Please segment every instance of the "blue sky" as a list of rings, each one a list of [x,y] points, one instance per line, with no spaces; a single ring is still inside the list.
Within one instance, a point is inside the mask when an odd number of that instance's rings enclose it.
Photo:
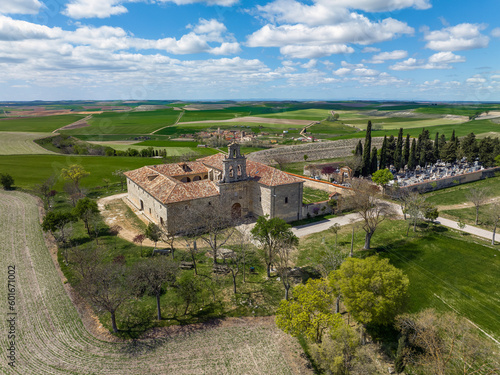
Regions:
[[[274,0],[265,1],[219,0],[0,0],[0,100],[161,99],[202,100],[237,99],[351,100],[356,99],[458,101],[500,101],[500,2],[496,0],[479,0],[475,2],[460,0]]]

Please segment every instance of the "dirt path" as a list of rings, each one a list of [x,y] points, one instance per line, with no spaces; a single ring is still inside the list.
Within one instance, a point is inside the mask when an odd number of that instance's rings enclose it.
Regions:
[[[77,121],[70,124],[64,126],[53,131],[52,133],[56,133],[60,130],[76,129],[78,128],[87,127],[91,125],[87,122],[92,118],[92,115],[89,115]]]
[[[272,318],[251,318],[214,321],[206,324],[151,331],[147,338],[128,342],[107,342],[96,338],[87,331],[77,310],[71,301],[62,283],[57,267],[52,260],[41,231],[37,201],[25,193],[0,191],[0,247],[2,251],[3,276],[6,282],[8,269],[14,270],[15,279],[14,304],[13,310],[9,310],[6,284],[0,291],[1,306],[0,345],[4,350],[0,360],[0,373],[12,375],[109,374],[123,375],[136,374],[174,374],[178,375],[197,374],[309,374],[298,356],[302,352],[297,341],[276,328]],[[9,327],[15,327],[15,337],[12,344],[7,339]],[[15,367],[9,366],[7,357],[8,347],[15,361]],[[9,325],[7,318],[15,318],[15,324]]]

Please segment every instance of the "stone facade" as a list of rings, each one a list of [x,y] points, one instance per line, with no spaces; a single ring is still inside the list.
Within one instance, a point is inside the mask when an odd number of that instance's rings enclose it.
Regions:
[[[142,167],[133,171],[126,172],[129,201],[135,206],[151,221],[172,231],[179,231],[176,221],[188,208],[192,212],[197,212],[211,204],[222,206],[226,216],[235,219],[268,215],[272,218],[279,217],[288,222],[302,219],[302,198],[303,180],[263,164],[247,160],[240,152],[239,144],[230,144],[227,156],[219,154],[199,159],[195,162]],[[193,218],[193,225],[200,221]]]

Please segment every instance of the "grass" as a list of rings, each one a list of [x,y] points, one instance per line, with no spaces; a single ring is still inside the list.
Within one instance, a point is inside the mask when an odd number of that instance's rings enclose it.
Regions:
[[[107,178],[114,182],[118,182],[118,179],[111,173],[118,169],[134,169],[139,168],[145,165],[160,164],[160,159],[134,157],[110,157],[88,156],[41,155],[17,155],[15,156],[0,156],[0,173],[9,173],[14,178],[16,187],[30,189],[35,185],[54,174],[59,177],[62,168],[66,168],[73,164],[81,164],[91,175],[81,180],[81,187],[88,188],[103,185],[103,178]],[[65,180],[59,179],[55,187],[56,190],[60,191],[64,184]]]
[[[328,200],[329,196],[329,193],[325,191],[308,187],[304,187],[303,190],[303,204],[307,204],[324,201]]]
[[[477,188],[484,188],[488,190],[488,197],[500,196],[500,176],[490,178],[456,186],[445,189],[439,190],[425,194],[426,201],[435,205],[451,205],[464,203],[469,201],[466,197],[467,194],[472,187]]]
[[[47,150],[34,142],[35,139],[51,136],[53,133],[35,133],[13,132],[0,132],[0,155],[11,155],[34,154],[53,154],[53,152]]]
[[[500,338],[500,297],[497,286],[500,269],[500,254],[498,249],[486,245],[487,241],[481,242],[469,237],[465,237],[449,229],[439,226],[418,229],[417,233],[410,232],[410,237],[406,238],[406,224],[402,221],[387,221],[382,223],[373,236],[372,243],[373,250],[367,251],[360,250],[364,243],[364,233],[360,228],[356,229],[354,248],[357,256],[362,257],[374,254],[390,259],[391,264],[403,270],[410,280],[410,297],[407,310],[413,312],[432,307],[440,311],[455,310],[498,339]],[[331,232],[325,231],[300,239],[298,265],[315,264],[320,263],[325,249],[334,247],[335,237]],[[344,252],[349,252],[351,236],[351,226],[343,226],[339,232],[338,237],[339,246]]]
[[[136,149],[139,151],[152,147],[156,150],[166,150],[168,156],[180,156],[188,154],[192,154],[198,157],[202,157],[218,153],[218,151],[214,149],[210,148],[185,147],[178,144],[182,142],[176,142],[177,146],[174,147],[170,146],[151,146],[135,144],[130,145],[117,143],[108,142],[104,143],[94,142],[96,144],[100,144],[104,146],[108,146],[116,150],[125,151],[129,149],[129,148]],[[157,163],[161,163],[160,159]]]
[[[316,133],[329,134],[341,135],[350,134],[358,132],[357,130],[338,121],[331,122],[327,121],[322,121],[321,123],[312,126],[308,128],[308,132]]]
[[[487,212],[490,205],[482,205],[479,209],[479,223],[477,226],[475,223],[476,211],[476,207],[470,207],[458,209],[440,211],[439,215],[456,221],[462,220],[466,224],[472,226],[476,226],[483,229],[492,231],[494,226],[488,224]]]
[[[258,115],[258,117],[267,118],[273,118],[294,119],[317,121],[323,120],[330,114],[330,110],[322,109],[316,109],[312,108],[310,109],[306,109],[276,113],[270,114]]]
[[[53,116],[30,117],[20,118],[4,119],[0,121],[0,131],[19,132],[39,132],[43,133],[47,132],[51,132],[59,128],[77,121],[83,118],[83,115],[55,115]]]
[[[198,143],[199,142],[191,141],[173,141],[167,140],[163,141],[155,140],[146,140],[148,141],[144,141],[134,144],[134,146],[150,146],[163,148],[168,147],[197,147]]]
[[[161,110],[138,112],[107,112],[93,115],[89,122],[90,126],[82,128],[72,129],[62,131],[66,134],[73,135],[119,134],[148,134],[165,126],[174,124],[180,112],[172,109],[161,109]]]

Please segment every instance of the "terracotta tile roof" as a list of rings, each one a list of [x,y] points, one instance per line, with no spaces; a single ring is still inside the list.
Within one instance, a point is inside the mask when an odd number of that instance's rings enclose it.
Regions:
[[[208,168],[203,165],[202,163],[198,162],[187,162],[185,163],[180,163],[166,164],[150,166],[153,169],[164,175],[169,176],[180,176],[187,175],[204,173],[208,173]]]
[[[162,168],[154,168],[163,166],[147,166],[131,171],[123,173],[134,182],[154,197],[164,204],[179,202],[201,198],[203,198],[220,195],[214,183],[208,180],[201,180],[188,183],[181,182],[169,176],[161,174],[158,170],[162,170]]]
[[[247,174],[252,177],[254,181],[269,186],[276,186],[294,183],[302,182],[302,180],[287,173],[261,163],[251,161],[247,161]]]
[[[250,177],[255,181],[268,186],[275,186],[293,183],[302,182],[302,180],[277,169],[257,162],[247,160],[246,164],[247,174]],[[222,171],[223,167],[223,161],[227,155],[220,153],[196,160],[205,165]]]

